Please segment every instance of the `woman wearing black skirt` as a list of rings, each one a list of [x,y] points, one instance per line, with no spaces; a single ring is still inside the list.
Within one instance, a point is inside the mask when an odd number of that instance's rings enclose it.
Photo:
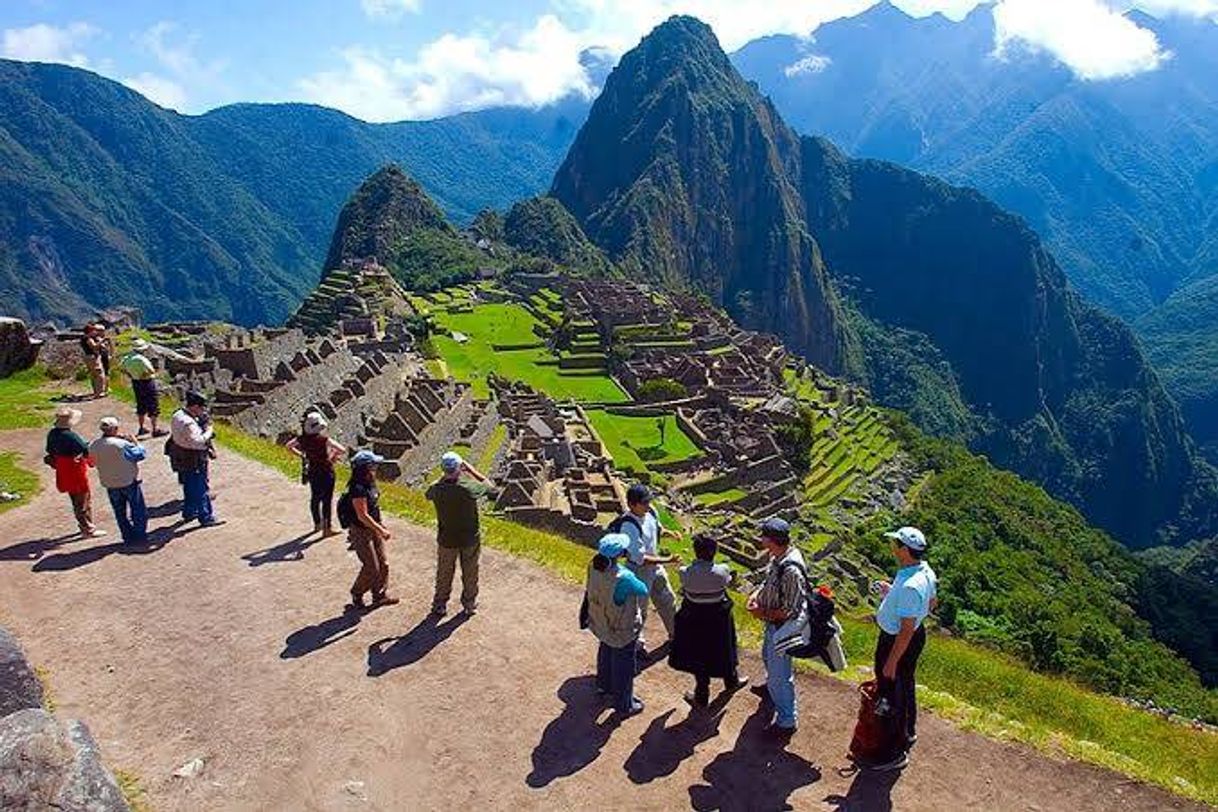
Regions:
[[[692,674],[695,678],[695,690],[685,695],[686,700],[697,709],[708,706],[710,679],[724,679],[725,690],[732,693],[748,683],[737,674],[737,641],[731,601],[727,594],[732,574],[726,565],[714,563],[718,543],[709,536],[697,535],[693,542],[696,560],[680,570],[683,601],[676,614],[669,664],[674,669]]]

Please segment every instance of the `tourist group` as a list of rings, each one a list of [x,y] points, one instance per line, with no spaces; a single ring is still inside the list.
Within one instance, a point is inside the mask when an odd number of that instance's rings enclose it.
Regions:
[[[694,687],[685,698],[696,710],[708,707],[712,680],[722,680],[726,698],[749,683],[739,671],[733,604],[728,593],[735,577],[728,565],[716,562],[717,542],[709,535],[693,537],[694,560],[679,568],[679,603],[664,566],[681,564],[675,556],[661,553],[660,539],[677,534],[661,525],[648,486],[636,483],[626,491],[627,511],[608,525],[589,564],[579,622],[597,638],[596,689],[622,717],[640,713],[645,706],[633,691],[640,664],[666,654],[670,667],[694,676]],[[936,605],[937,576],[926,561],[927,541],[919,529],[906,527],[886,534],[899,567],[893,580],[872,584],[882,599],[875,617],[880,632],[874,658],[875,681],[862,686],[864,701],[850,751],[860,766],[891,770],[904,768],[916,739],[915,669],[926,641],[925,620]],[[762,582],[748,597],[745,609],[764,624],[764,682],[752,689],[773,713],[768,734],[786,740],[796,731],[799,715],[793,660],[816,656],[836,667],[844,666],[830,594],[811,585],[807,566],[786,521],[771,517],[760,525],[758,539],[770,558]],[[124,544],[147,544],[147,513],[138,469],[147,454],[138,437],[165,435],[158,427],[158,398],[145,343],[137,340],[120,362],[136,393],[139,435],[123,434],[117,417],[102,418],[99,437],[90,443],[75,431],[82,412],[69,407],[59,409],[46,441],[46,463],[55,469],[57,490],[68,494],[82,536],[103,536],[93,523],[88,468],[94,466],[111,502]],[[337,536],[336,517],[361,565],[350,591],[349,612],[362,612],[399,602],[388,590],[390,572],[385,546],[392,534],[382,519],[376,467],[385,460],[369,449],[350,455],[351,476],[335,505],[336,463],[347,450],[328,435],[325,415],[310,409],[287,447],[301,458],[314,532]],[[481,538],[478,500],[492,489],[488,478],[451,450],[440,458],[440,476],[425,492],[437,515],[437,566],[431,610],[436,617],[446,613],[458,564],[461,570],[460,606],[467,616],[477,613]],[[209,462],[215,455],[206,398],[190,391],[172,418],[165,451],[182,487],[182,520],[217,525],[210,494]],[[649,605],[653,604],[669,639],[649,652],[643,633]]]

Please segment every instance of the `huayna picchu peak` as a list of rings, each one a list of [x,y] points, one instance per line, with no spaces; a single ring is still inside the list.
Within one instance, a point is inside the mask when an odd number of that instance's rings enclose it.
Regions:
[[[869,383],[882,401],[928,419],[939,405],[954,412],[951,420],[923,419],[924,427],[943,429],[1078,506],[1094,521],[1135,547],[1199,537],[1216,528],[1213,472],[1196,457],[1175,407],[1150,369],[1129,329],[1081,300],[1027,225],[977,194],[883,162],[850,160],[822,139],[797,136],[759,92],[736,72],[709,27],[689,17],[673,17],[650,33],[613,71],[556,177],[551,191],[580,221],[586,232],[627,274],[703,291],[746,325],[774,330],[813,363]],[[935,358],[895,375],[885,367],[888,349],[923,340]],[[859,339],[863,330],[884,341]]]

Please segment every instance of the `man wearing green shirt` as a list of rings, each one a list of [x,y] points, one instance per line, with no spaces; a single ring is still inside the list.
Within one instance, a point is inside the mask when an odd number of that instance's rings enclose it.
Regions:
[[[426,496],[435,506],[438,523],[437,541],[438,545],[437,569],[432,614],[442,616],[446,613],[457,562],[461,563],[462,583],[461,604],[466,615],[476,614],[477,605],[480,544],[480,530],[478,498],[490,491],[487,478],[462,459],[457,453],[450,451],[441,457],[441,478],[429,487]]]
[[[158,428],[159,408],[159,395],[155,375],[155,368],[147,356],[152,347],[147,341],[138,338],[133,341],[130,351],[124,355],[120,362],[121,369],[131,380],[136,403],[136,408],[139,426],[138,436],[148,435],[146,420],[151,422],[151,432],[153,437],[161,437],[168,433]]]

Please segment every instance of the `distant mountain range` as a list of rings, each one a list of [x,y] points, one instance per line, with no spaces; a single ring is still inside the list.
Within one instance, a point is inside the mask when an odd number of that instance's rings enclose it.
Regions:
[[[628,273],[663,283],[703,290],[746,325],[772,330],[829,371],[864,380],[882,402],[908,411],[925,426],[956,437],[1082,508],[1087,517],[1131,545],[1188,540],[1211,532],[1218,521],[1218,493],[1212,469],[1197,460],[1178,412],[1151,371],[1128,327],[1082,300],[1027,225],[975,193],[887,163],[850,159],[825,139],[797,136],[767,100],[738,74],[707,25],[677,16],[657,29],[620,60],[555,178],[551,193],[575,215],[590,238]]]
[[[1218,24],[1176,16],[1161,20],[1131,11],[1139,26],[1154,31],[1171,57],[1161,68],[1135,77],[1108,81],[1082,81],[1049,57],[1010,47],[1002,59],[995,57],[993,8],[984,3],[959,24],[939,15],[915,19],[885,2],[860,15],[821,26],[811,40],[779,35],[751,42],[732,57],[743,75],[755,81],[797,131],[826,136],[851,155],[895,161],[977,189],[1027,220],[1085,296],[1136,325],[1201,443],[1218,446],[1218,355],[1213,349],[1218,309],[1197,285],[1218,273]],[[1186,328],[1173,324],[1182,307],[1194,314]],[[1183,347],[1191,363],[1171,362]]]
[[[148,318],[221,318],[244,324],[283,322],[320,276],[336,213],[361,180],[387,162],[402,163],[456,221],[469,221],[483,207],[502,209],[545,188],[587,111],[587,101],[576,99],[539,110],[499,109],[425,122],[378,125],[364,123],[336,111],[305,105],[236,105],[191,118],[166,111],[122,85],[72,67],[0,61],[0,299],[5,313],[34,318],[78,318],[95,307],[121,303],[140,304]]]

